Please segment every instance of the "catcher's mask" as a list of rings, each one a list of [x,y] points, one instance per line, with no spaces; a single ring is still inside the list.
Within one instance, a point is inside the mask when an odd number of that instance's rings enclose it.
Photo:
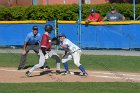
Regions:
[[[46,27],[44,28],[46,32],[51,33],[53,29],[52,25],[48,24],[44,26]]]
[[[54,45],[59,45],[60,43],[59,38],[58,37],[54,37],[53,39],[52,37],[51,44]]]

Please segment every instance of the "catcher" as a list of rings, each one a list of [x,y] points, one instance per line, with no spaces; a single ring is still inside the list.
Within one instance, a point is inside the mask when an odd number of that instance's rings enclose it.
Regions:
[[[60,43],[60,41],[58,37],[54,37],[53,39],[52,37],[51,44],[54,45],[59,45]]]

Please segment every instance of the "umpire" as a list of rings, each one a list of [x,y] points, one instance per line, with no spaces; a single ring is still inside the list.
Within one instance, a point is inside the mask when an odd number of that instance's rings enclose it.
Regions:
[[[39,45],[41,40],[41,36],[38,32],[38,27],[37,26],[33,26],[32,28],[32,32],[28,33],[25,39],[24,44],[23,50],[21,56],[18,68],[18,70],[20,70],[24,69],[26,61],[26,57],[29,51],[32,50],[37,54],[39,53]]]

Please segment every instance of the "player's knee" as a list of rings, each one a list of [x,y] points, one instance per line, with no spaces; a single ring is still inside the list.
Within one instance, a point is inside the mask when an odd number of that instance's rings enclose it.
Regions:
[[[42,67],[43,65],[44,64],[39,64],[39,67]]]
[[[68,61],[66,59],[62,59],[62,63],[64,63]]]
[[[40,63],[39,62],[38,67],[41,67],[45,64]]]
[[[74,61],[74,64],[78,67],[82,64],[79,63],[75,63]]]
[[[23,57],[27,56],[27,53],[23,54],[20,55]]]

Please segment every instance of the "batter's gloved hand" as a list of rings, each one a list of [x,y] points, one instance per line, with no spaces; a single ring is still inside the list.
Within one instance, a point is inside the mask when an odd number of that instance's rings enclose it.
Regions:
[[[54,45],[59,45],[60,43],[60,42],[59,38],[55,37],[53,39],[52,37],[51,44]]]

